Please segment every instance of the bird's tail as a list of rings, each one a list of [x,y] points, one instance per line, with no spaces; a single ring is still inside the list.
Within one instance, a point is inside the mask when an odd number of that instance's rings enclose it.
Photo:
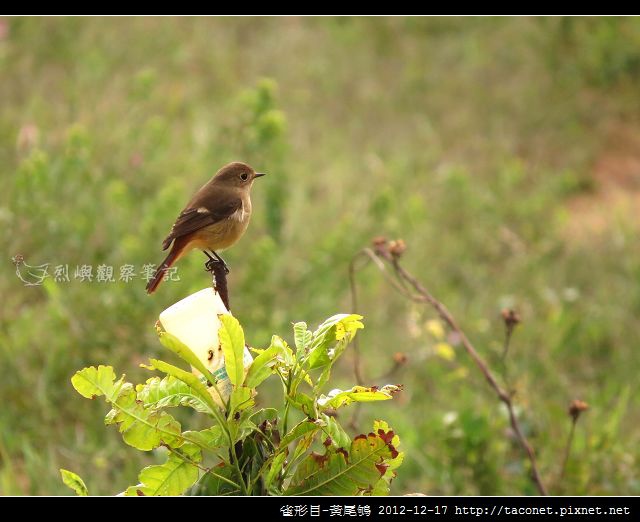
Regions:
[[[189,241],[182,241],[181,238],[174,242],[170,252],[161,264],[156,270],[153,277],[149,281],[146,287],[147,294],[153,293],[164,278],[167,271],[179,258],[183,253],[185,245]]]

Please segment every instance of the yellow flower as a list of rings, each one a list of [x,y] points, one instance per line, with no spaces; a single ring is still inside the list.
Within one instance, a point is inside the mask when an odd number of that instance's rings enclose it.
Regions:
[[[443,326],[440,320],[436,319],[433,319],[426,322],[426,329],[436,340],[440,341],[444,339],[445,335],[445,331]]]
[[[435,345],[435,353],[440,357],[448,361],[451,361],[455,359],[455,352],[453,348],[448,344],[444,342],[440,342]]]

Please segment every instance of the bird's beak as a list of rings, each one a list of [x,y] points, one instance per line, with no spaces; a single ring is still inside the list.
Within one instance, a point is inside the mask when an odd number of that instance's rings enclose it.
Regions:
[[[266,173],[255,173],[255,178],[261,177],[266,175]]]

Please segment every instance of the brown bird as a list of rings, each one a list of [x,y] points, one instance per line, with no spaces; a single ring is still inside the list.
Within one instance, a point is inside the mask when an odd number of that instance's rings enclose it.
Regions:
[[[256,172],[249,165],[239,162],[233,162],[222,167],[209,182],[199,189],[178,217],[162,245],[164,251],[172,245],[171,250],[148,283],[146,289],[149,294],[155,291],[170,267],[185,254],[195,248],[202,249],[211,262],[225,263],[216,252],[228,248],[236,243],[244,233],[249,223],[252,208],[250,197],[250,191],[255,179],[265,174]],[[206,250],[212,251],[213,259]]]

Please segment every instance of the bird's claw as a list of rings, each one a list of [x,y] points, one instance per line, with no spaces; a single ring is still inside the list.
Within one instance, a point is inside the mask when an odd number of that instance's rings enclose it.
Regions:
[[[224,261],[215,259],[210,259],[205,263],[205,267],[207,271],[212,272],[214,272],[216,266],[218,266],[222,265],[222,266],[224,270],[225,274],[229,274],[230,271],[228,267]]]

